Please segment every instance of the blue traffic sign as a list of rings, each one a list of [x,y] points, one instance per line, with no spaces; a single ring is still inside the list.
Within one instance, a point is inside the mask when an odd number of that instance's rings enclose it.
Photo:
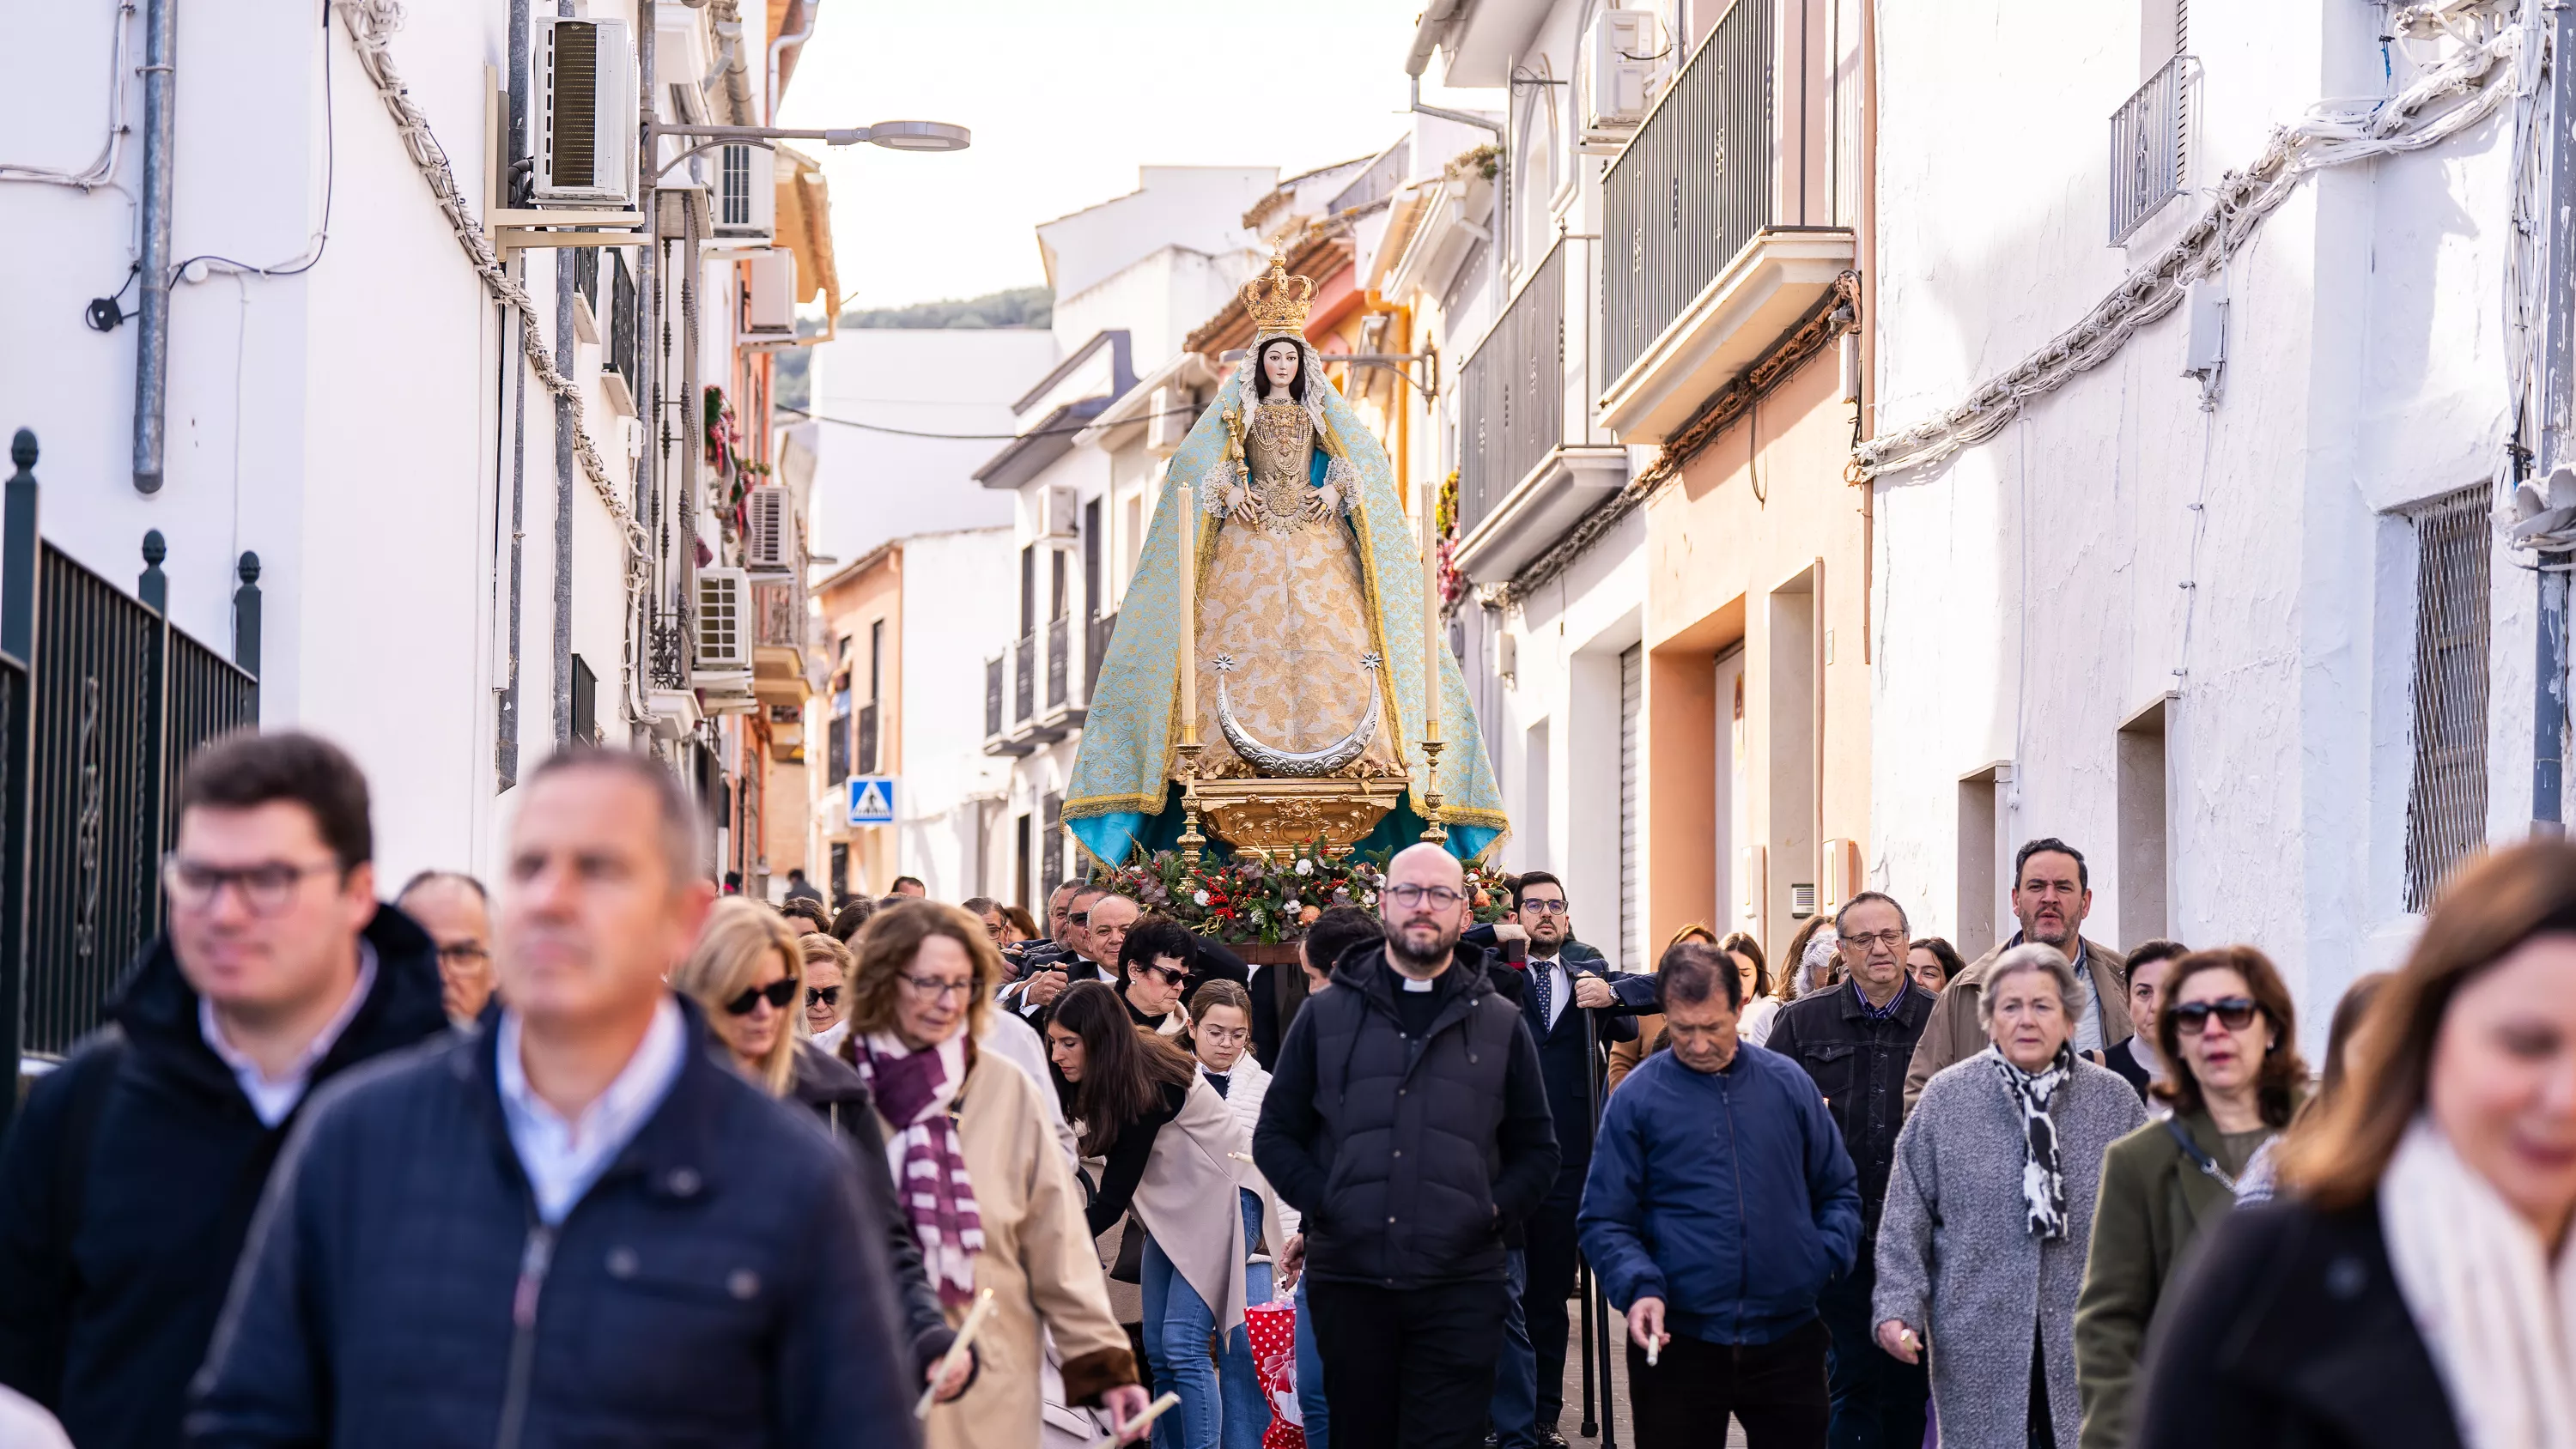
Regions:
[[[869,825],[890,825],[895,823],[896,778],[891,776],[853,776],[847,782],[847,823],[854,826]]]

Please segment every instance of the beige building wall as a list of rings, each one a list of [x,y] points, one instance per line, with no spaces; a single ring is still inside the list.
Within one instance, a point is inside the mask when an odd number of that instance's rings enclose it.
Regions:
[[[1871,784],[1867,491],[1844,484],[1854,408],[1842,400],[1837,353],[1828,348],[1789,375],[1683,468],[1681,478],[1648,504],[1641,757],[1641,829],[1648,841],[1642,910],[1650,950],[1692,921],[1754,934],[1774,960],[1802,923],[1800,886],[1812,887],[1815,911],[1862,887]]]

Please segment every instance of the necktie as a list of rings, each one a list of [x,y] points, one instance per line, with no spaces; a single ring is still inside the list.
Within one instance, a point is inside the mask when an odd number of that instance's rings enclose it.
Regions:
[[[1529,968],[1529,975],[1535,994],[1542,1030],[1552,1028],[1553,1022],[1552,993],[1552,963],[1543,961],[1531,961]]]
[[[1206,1071],[1203,1075],[1221,1098],[1229,1096],[1230,1076]]]

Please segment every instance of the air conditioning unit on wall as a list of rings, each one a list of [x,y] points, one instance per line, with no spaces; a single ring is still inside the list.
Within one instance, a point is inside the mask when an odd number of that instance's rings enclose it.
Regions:
[[[1584,140],[1587,146],[1624,143],[1651,109],[1673,57],[1656,12],[1639,9],[1605,9],[1595,13],[1582,42]]]
[[[746,568],[755,571],[793,571],[796,564],[797,544],[796,517],[789,489],[780,485],[763,485],[749,489],[745,496],[745,526],[742,551]]]
[[[696,573],[694,664],[698,673],[742,673],[752,668],[753,621],[749,577],[742,569],[708,568]]]
[[[746,258],[747,292],[743,330],[747,335],[762,337],[790,337],[794,336],[797,281],[794,253],[785,249],[774,248]]]
[[[639,122],[633,49],[628,24],[622,20],[532,16],[530,43],[537,102],[533,116],[534,200],[538,205],[631,206],[635,190],[635,145]]]
[[[713,231],[718,237],[769,239],[774,233],[777,169],[773,151],[744,142],[720,146],[714,152],[717,162],[717,183],[714,201]]]

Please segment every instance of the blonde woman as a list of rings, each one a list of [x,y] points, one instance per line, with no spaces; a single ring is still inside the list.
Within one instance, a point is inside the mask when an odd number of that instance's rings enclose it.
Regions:
[[[808,933],[799,938],[805,978],[803,1024],[815,1047],[827,1054],[837,1054],[840,1041],[846,1034],[846,985],[853,958],[848,946],[830,935]]]
[[[924,1438],[931,1449],[1029,1449],[1039,1444],[1051,1338],[1063,1404],[1103,1406],[1123,1424],[1147,1406],[1127,1337],[1114,1317],[1073,1174],[1057,1147],[1038,1088],[1022,1070],[977,1048],[1003,966],[983,924],[954,907],[913,900],[879,911],[859,938],[848,992],[849,1032],[841,1051],[866,1081],[890,1142],[888,1155],[913,1187],[902,1202],[945,1310],[961,1320],[978,1289],[993,1289],[996,1302],[975,1343],[986,1369],[956,1401],[933,1411]]]
[[[864,1189],[888,1229],[888,1246],[917,1373],[933,1372],[955,1336],[928,1281],[920,1249],[904,1218],[887,1165],[883,1138],[865,1086],[851,1069],[811,1046],[795,1029],[794,1005],[803,989],[805,956],[796,931],[797,921],[739,895],[722,899],[712,908],[695,949],[671,977],[671,987],[698,1003],[728,1064],[779,1099],[792,1095],[825,1119],[851,1146]],[[945,1396],[954,1397],[972,1379],[971,1365],[942,1385]]]

